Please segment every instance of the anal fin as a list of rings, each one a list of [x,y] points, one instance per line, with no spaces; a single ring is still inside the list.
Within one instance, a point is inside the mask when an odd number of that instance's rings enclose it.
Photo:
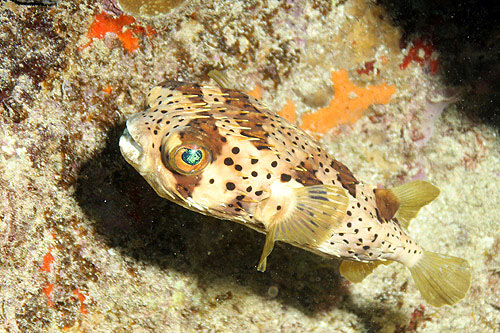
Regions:
[[[365,277],[372,273],[375,268],[382,264],[389,265],[393,261],[376,261],[370,262],[348,261],[343,261],[341,264],[339,269],[342,276],[348,280],[352,282],[357,283],[361,282]]]
[[[282,241],[311,247],[318,246],[323,242],[331,237],[332,230],[340,225],[346,214],[348,202],[348,197],[344,189],[336,186],[322,185],[316,185],[291,189],[291,198],[282,199],[283,211],[273,215],[269,212],[276,209],[276,201],[268,201],[261,210],[264,218],[268,218],[272,221],[269,223],[264,248],[258,266],[258,271],[265,271],[266,267],[266,259],[273,249],[275,241]]]

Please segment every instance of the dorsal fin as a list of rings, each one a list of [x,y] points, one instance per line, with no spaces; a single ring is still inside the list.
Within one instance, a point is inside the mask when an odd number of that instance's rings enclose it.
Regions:
[[[391,189],[378,189],[374,191],[375,195],[376,203],[382,217],[388,220],[394,217],[398,219],[398,221],[403,228],[408,228],[410,220],[415,218],[421,208],[434,200],[439,195],[440,190],[429,182],[420,180],[416,180]]]
[[[209,71],[207,75],[216,82],[218,86],[222,88],[233,89],[229,80],[228,79],[221,71],[215,69],[213,70]]]
[[[345,189],[336,186],[320,185],[315,185],[291,189],[291,198],[286,198],[288,205],[287,212],[272,215],[267,207],[263,208],[263,218],[271,220],[267,228],[267,234],[265,243],[258,267],[258,271],[265,271],[266,267],[266,258],[271,252],[274,246],[274,242],[279,240],[300,245],[317,246],[331,237],[332,229],[339,226],[346,214],[348,199]],[[275,210],[277,206],[271,201],[265,204]]]

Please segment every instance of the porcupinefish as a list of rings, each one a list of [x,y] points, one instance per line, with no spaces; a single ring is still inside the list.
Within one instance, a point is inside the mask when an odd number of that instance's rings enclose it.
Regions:
[[[148,94],[146,109],[131,116],[120,139],[120,148],[123,156],[151,185],[158,195],[191,210],[221,219],[235,221],[267,235],[258,267],[260,271],[266,270],[266,259],[271,252],[276,241],[283,241],[320,255],[342,259],[340,273],[352,282],[360,282],[380,264],[396,261],[408,267],[417,286],[425,300],[433,306],[453,305],[464,297],[470,286],[471,275],[469,263],[464,259],[426,251],[410,238],[406,229],[419,210],[439,196],[439,189],[427,181],[414,181],[394,188],[380,189],[362,182],[344,165],[330,156],[310,135],[273,112],[257,100],[237,90],[175,81],[168,81],[156,87]]]

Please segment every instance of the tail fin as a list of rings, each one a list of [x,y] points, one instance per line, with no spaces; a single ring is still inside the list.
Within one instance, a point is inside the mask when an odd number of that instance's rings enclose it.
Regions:
[[[419,290],[426,301],[433,306],[440,307],[444,305],[452,305],[464,298],[470,286],[471,280],[471,275],[470,266],[467,260],[461,258],[443,255],[431,252],[425,251],[420,260],[413,266],[409,268],[416,285]]]

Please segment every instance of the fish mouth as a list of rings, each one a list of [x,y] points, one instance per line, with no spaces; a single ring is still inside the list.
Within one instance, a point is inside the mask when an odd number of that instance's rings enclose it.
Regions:
[[[141,161],[143,156],[143,150],[140,144],[136,142],[126,127],[119,141],[120,150],[125,159],[137,169],[141,165]]]

